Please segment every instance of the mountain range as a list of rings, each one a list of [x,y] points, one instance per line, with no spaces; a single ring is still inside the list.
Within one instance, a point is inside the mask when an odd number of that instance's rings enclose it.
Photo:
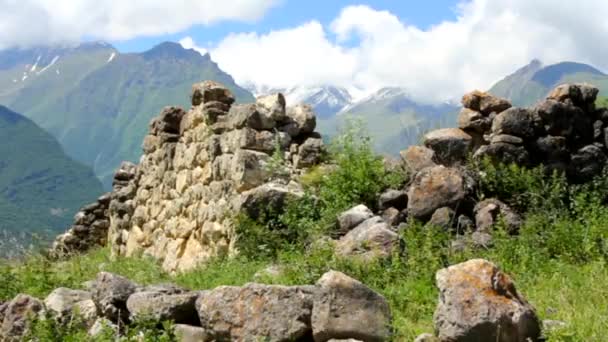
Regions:
[[[378,152],[393,154],[419,140],[420,135],[426,131],[455,124],[459,104],[450,103],[426,105],[409,96],[407,89],[392,87],[383,88],[365,97],[355,96],[358,92],[329,84],[313,86],[295,86],[287,88],[274,88],[258,84],[237,85],[233,78],[218,67],[208,54],[204,55],[175,43],[166,42],[142,53],[121,53],[107,43],[94,42],[70,47],[44,47],[21,50],[15,49],[0,51],[0,103],[26,116],[57,138],[69,156],[91,167],[107,189],[114,170],[122,160],[138,161],[140,154],[140,144],[150,119],[166,104],[189,106],[189,99],[183,96],[193,83],[206,79],[222,82],[234,91],[239,102],[253,101],[254,96],[280,91],[286,95],[288,103],[310,103],[317,113],[319,130],[327,136],[335,135],[351,117],[360,120],[373,138]],[[545,66],[537,59],[495,84],[489,92],[509,99],[516,105],[522,106],[531,104],[543,97],[557,83],[572,81],[587,81],[598,85],[603,93],[608,94],[608,76],[594,67],[582,63],[566,62]]]
[[[112,174],[122,160],[138,161],[141,151],[140,145],[150,120],[167,104],[189,107],[189,99],[185,97],[193,83],[208,79],[218,81],[228,86],[235,94],[238,101],[253,101],[252,95],[239,86],[206,55],[182,48],[180,44],[167,42],[142,53],[121,54],[110,45],[103,43],[91,43],[72,47],[50,48],[36,48],[25,50],[6,50],[0,53],[0,103],[26,116],[56,137],[70,156],[91,167],[108,189]]]
[[[72,220],[74,214],[80,206],[93,200],[103,192],[102,185],[90,168],[68,157],[56,139],[27,118],[0,105],[0,157],[0,236],[7,232],[12,236],[27,236],[29,232],[45,232],[56,233],[62,231]]]

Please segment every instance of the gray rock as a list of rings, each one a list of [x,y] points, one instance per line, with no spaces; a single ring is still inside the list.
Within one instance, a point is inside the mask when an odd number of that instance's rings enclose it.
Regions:
[[[557,136],[550,136],[541,137],[537,139],[534,146],[535,152],[542,160],[553,161],[567,161],[569,158],[569,152],[567,146],[567,140],[565,137]]]
[[[405,150],[400,152],[401,157],[404,161],[408,169],[414,174],[427,167],[435,166],[436,164],[434,161],[435,156],[435,152],[431,149],[421,146],[410,146]]]
[[[431,217],[427,224],[434,227],[440,228],[444,230],[449,230],[453,226],[455,217],[455,211],[448,207],[443,207],[436,210]]]
[[[492,231],[492,227],[501,219],[503,220],[507,232],[511,234],[516,234],[523,223],[521,216],[514,211],[507,205],[499,200],[495,199],[487,199],[477,204],[474,209],[476,225],[476,231],[481,232],[488,233]]]
[[[414,218],[423,220],[429,218],[438,209],[442,207],[453,207],[465,199],[466,194],[465,187],[465,181],[463,173],[455,168],[449,168],[442,166],[435,166],[423,170],[417,174],[408,192],[408,214]]]
[[[488,158],[494,162],[499,162],[505,164],[509,164],[516,163],[514,164],[525,166],[530,164],[530,155],[524,146],[519,146],[507,143],[500,142],[482,146],[474,153],[473,157],[477,160]]]
[[[506,143],[514,145],[520,145],[524,142],[522,138],[516,136],[504,134],[500,134],[492,136],[490,143]]]
[[[361,204],[350,209],[340,214],[337,219],[338,229],[341,234],[345,234],[363,222],[370,218],[374,216],[371,210],[366,207],[365,205]]]
[[[467,216],[465,215],[460,215],[457,220],[457,234],[462,234],[465,232],[469,231],[473,231],[475,228],[475,224],[473,220]]]
[[[280,130],[285,132],[294,137],[313,133],[316,126],[316,119],[312,107],[304,104],[300,104],[292,107],[287,108],[287,120],[280,128]]]
[[[80,290],[74,290],[66,288],[57,288],[48,295],[44,301],[45,307],[51,312],[55,314],[60,321],[67,320],[70,318],[78,303],[91,299],[91,295],[89,292]]]
[[[511,107],[511,104],[507,100],[493,96],[491,94],[479,91],[474,91],[464,95],[461,101],[464,107],[473,110],[482,112],[484,115],[488,115],[492,113],[499,113]]]
[[[303,193],[294,191],[287,186],[274,182],[272,183],[267,183],[255,188],[242,193],[240,199],[240,209],[251,218],[255,219],[259,218],[262,213],[270,211],[277,213],[281,211],[288,199],[294,199],[302,196]]]
[[[264,113],[268,117],[272,119],[277,122],[282,122],[286,120],[286,102],[284,97],[282,93],[270,94],[272,95],[261,96],[256,99],[256,106],[259,112]]]
[[[183,117],[186,113],[182,108],[178,107],[169,106],[164,108],[158,116],[151,120],[149,130],[150,134],[158,136],[162,135],[162,133],[166,133],[179,134],[180,128],[180,124]]]
[[[435,152],[435,160],[439,163],[448,166],[457,163],[462,162],[470,151],[472,144],[472,137],[461,129],[455,128],[447,128],[433,131],[426,134],[423,139],[424,145]]]
[[[589,117],[585,114],[583,110],[569,103],[565,103],[548,99],[537,104],[534,110],[542,120],[544,127],[548,134],[555,136],[562,136],[570,138],[587,134],[589,136],[586,141],[592,140],[591,131],[592,127],[592,123]]]
[[[324,274],[316,284],[320,289],[315,297],[312,315],[312,325],[314,340],[322,342],[334,339],[347,339],[351,338],[368,342],[389,340],[391,336],[391,314],[389,305],[385,298],[356,280],[336,271],[331,271]]]
[[[474,246],[480,248],[487,249],[493,246],[493,240],[492,235],[486,232],[477,231],[471,234],[471,241],[473,245]]]
[[[420,335],[413,341],[416,342],[438,342],[438,339],[433,335],[429,333],[425,333]]]
[[[323,142],[321,138],[311,137],[303,142],[298,148],[297,154],[294,158],[294,164],[296,168],[304,168],[316,165],[321,161],[321,158],[325,150]]]
[[[192,86],[192,90],[191,101],[193,106],[197,106],[205,103],[213,101],[218,101],[230,105],[235,102],[235,98],[233,94],[225,87],[219,83],[212,81],[204,81],[204,82],[195,84]]]
[[[30,320],[40,313],[44,311],[44,304],[39,300],[26,294],[19,294],[8,303],[4,312],[4,318],[2,323],[0,326],[0,340],[8,342],[17,341],[21,341],[21,339],[27,332],[30,326]]]
[[[228,114],[229,120],[228,126],[233,129],[241,129],[247,127],[257,130],[271,130],[276,126],[276,122],[271,118],[257,110],[256,104],[239,104],[231,107]]]
[[[520,342],[537,341],[540,335],[541,329],[540,322],[533,308],[517,291],[514,284],[508,275],[501,272],[493,263],[480,259],[475,259],[437,271],[436,282],[439,291],[439,302],[434,315],[435,329],[440,341],[479,341]]]
[[[119,330],[118,326],[109,320],[105,318],[98,318],[94,323],[88,330],[88,335],[92,337],[97,337],[105,331],[110,330],[114,335],[119,336]]]
[[[182,324],[175,324],[174,331],[179,342],[197,342],[210,341],[209,336],[206,330],[200,327]]]
[[[202,293],[196,303],[197,309],[200,319],[202,328],[207,331],[212,340],[229,341],[237,341],[265,339],[269,341],[294,341],[310,335],[312,329],[310,323],[314,295],[317,289],[312,286],[299,286],[291,287],[271,285],[248,284],[242,287],[224,286]]]
[[[381,218],[387,223],[391,226],[395,227],[399,225],[401,223],[406,221],[407,217],[407,210],[404,210],[400,211],[395,208],[391,207],[392,208],[385,209],[382,213]]]
[[[580,105],[592,104],[594,103],[599,92],[599,89],[589,84],[563,84],[558,86],[551,91],[547,97],[547,99],[550,99],[562,102],[565,102],[569,100],[576,105],[582,106]]]
[[[137,290],[138,286],[126,278],[121,276],[106,272],[100,272],[97,276],[94,290],[92,292],[92,298],[96,305],[100,314],[106,318],[114,322],[121,320],[127,320],[129,315],[126,304],[129,297]]]
[[[382,258],[391,256],[395,248],[399,247],[399,238],[398,234],[391,230],[389,225],[378,217],[374,217],[365,221],[350,231],[337,242],[336,247],[336,252],[342,256],[354,256],[361,257],[365,259]]]
[[[482,134],[486,132],[490,129],[492,120],[488,117],[477,111],[472,110],[467,108],[463,108],[460,113],[458,119],[458,127],[464,131],[468,133],[478,133]]]
[[[492,133],[497,134],[504,134],[516,136],[525,139],[532,138],[535,133],[535,128],[537,124],[533,113],[527,109],[519,108],[510,108],[497,115],[492,124]]]
[[[388,189],[382,193],[379,197],[378,202],[378,210],[384,210],[392,207],[399,210],[405,209],[407,206],[407,192],[402,190]]]
[[[145,291],[135,293],[130,296],[125,304],[132,317],[144,316],[151,317],[159,321],[171,320],[176,323],[181,323],[198,324],[198,316],[195,306],[195,302],[198,297],[198,293],[193,292],[177,294],[167,294],[156,292]]]
[[[606,164],[607,156],[601,148],[595,145],[589,145],[580,149],[571,156],[571,162],[569,165],[568,174],[571,180],[581,183],[584,182],[589,181],[600,174]]]

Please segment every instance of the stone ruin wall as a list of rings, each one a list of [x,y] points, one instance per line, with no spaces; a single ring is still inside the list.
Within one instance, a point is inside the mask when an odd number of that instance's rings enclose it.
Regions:
[[[227,89],[212,81],[193,86],[192,107],[188,112],[176,107],[167,107],[153,120],[143,145],[144,153],[139,164],[124,163],[115,175],[113,191],[77,214],[74,226],[56,240],[54,251],[84,251],[92,246],[109,244],[114,255],[131,255],[141,253],[160,259],[167,271],[186,270],[214,256],[235,253],[234,216],[242,212],[255,216],[258,207],[282,201],[286,196],[301,193],[296,179],[303,169],[319,162],[323,151],[323,142],[315,130],[315,118],[310,107],[302,105],[286,109],[284,97],[280,94],[259,98],[254,104],[234,105],[234,98]],[[387,255],[398,238],[395,232],[400,224],[412,218],[458,232],[472,231],[475,244],[487,245],[490,239],[491,227],[499,215],[506,216],[511,234],[516,234],[521,221],[517,214],[498,199],[490,199],[477,203],[474,193],[478,176],[461,167],[470,156],[526,166],[546,165],[548,170],[563,171],[572,182],[584,182],[599,174],[608,160],[608,110],[594,108],[598,89],[587,84],[565,84],[554,89],[546,98],[530,108],[515,108],[506,100],[478,91],[467,94],[462,99],[463,108],[458,117],[458,127],[433,131],[425,135],[422,146],[411,146],[401,153],[402,161],[412,173],[411,182],[403,189],[394,189],[380,195],[379,215],[363,210],[347,213],[344,217],[359,216],[369,219],[346,235],[337,242],[337,249],[349,254],[353,251],[365,250],[370,241],[381,241]],[[271,167],[277,150],[286,162],[278,167]]]
[[[108,213],[110,219],[107,240],[114,255],[130,256],[140,253],[162,260],[164,269],[171,272],[189,269],[214,256],[232,254],[235,250],[234,216],[243,210],[254,210],[256,205],[266,203],[269,196],[275,200],[300,191],[295,177],[305,168],[318,163],[323,152],[323,143],[319,134],[315,133],[316,119],[310,106],[302,105],[286,108],[284,95],[278,94],[258,98],[255,104],[234,104],[235,99],[229,90],[219,84],[208,81],[193,86],[192,107],[188,112],[176,107],[167,107],[151,122],[149,132],[143,143],[143,154],[138,165],[123,163],[115,175]],[[69,250],[63,242],[72,239],[74,233],[72,229],[58,238],[54,248]]]

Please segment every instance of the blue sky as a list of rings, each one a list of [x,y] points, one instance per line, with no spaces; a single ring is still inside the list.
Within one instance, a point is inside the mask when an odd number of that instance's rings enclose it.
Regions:
[[[201,44],[206,46],[215,44],[230,33],[253,32],[264,33],[285,28],[297,26],[312,20],[318,21],[325,26],[329,25],[339,14],[342,9],[350,5],[366,5],[376,10],[382,11],[386,10],[398,17],[403,23],[425,29],[447,20],[454,20],[457,14],[456,7],[459,2],[458,0],[436,0],[430,1],[408,0],[385,0],[363,1],[335,0],[282,0],[278,5],[270,10],[260,19],[254,22],[224,21],[206,26],[198,25],[178,33],[148,37],[140,37],[125,41],[110,41],[120,52],[139,52],[144,51],[163,41],[178,41],[188,35]]]

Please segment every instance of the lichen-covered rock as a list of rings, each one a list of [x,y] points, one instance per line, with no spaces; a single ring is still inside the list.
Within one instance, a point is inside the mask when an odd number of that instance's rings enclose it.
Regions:
[[[443,207],[436,210],[433,214],[428,222],[428,225],[447,230],[451,228],[455,221],[455,211],[448,207]]]
[[[466,108],[463,108],[459,114],[458,121],[458,127],[466,132],[483,133],[489,130],[491,126],[492,120],[488,117],[477,111]]]
[[[336,245],[336,251],[340,256],[359,257],[366,259],[389,257],[399,245],[399,238],[398,234],[391,230],[389,225],[379,217],[372,217],[351,230],[338,241]]]
[[[472,144],[472,137],[461,129],[455,128],[447,128],[429,132],[423,138],[425,146],[431,149],[435,152],[435,159],[438,163],[443,164],[448,166],[457,163],[462,162],[470,151]]]
[[[169,320],[176,323],[198,324],[198,317],[194,302],[198,299],[198,293],[194,292],[189,292],[169,294],[152,291],[143,291],[132,294],[128,299],[126,303],[127,308],[132,317],[151,317],[159,321],[165,321]]]
[[[206,330],[200,327],[196,326],[181,324],[175,324],[174,328],[174,332],[179,342],[199,342],[210,341],[210,337]]]
[[[535,128],[538,122],[535,117],[532,111],[521,108],[509,108],[496,116],[492,123],[492,132],[495,134],[504,134],[516,136],[525,139],[532,138],[535,133]]]
[[[436,333],[440,341],[452,342],[467,341],[525,342],[538,340],[541,330],[540,322],[532,306],[518,293],[512,280],[492,263],[481,259],[475,259],[437,271],[436,282],[440,293],[438,306],[435,312],[434,318]]]
[[[482,146],[473,154],[474,159],[479,160],[487,158],[494,162],[499,162],[508,165],[514,163],[518,165],[526,166],[530,165],[530,154],[524,146],[501,142],[498,142]]]
[[[599,92],[599,89],[591,85],[587,84],[563,84],[558,86],[550,92],[546,99],[554,100],[562,102],[570,101],[574,104],[578,106],[582,106],[594,103]]]
[[[504,223],[506,231],[511,234],[517,233],[523,222],[522,218],[506,204],[497,199],[488,199],[478,203],[474,209],[476,225],[476,229],[478,232],[489,233],[492,231],[492,227],[501,220]]]
[[[295,341],[311,335],[312,329],[310,324],[314,295],[317,288],[310,286],[297,286],[291,287],[272,285],[248,284],[242,287],[224,286],[202,293],[196,303],[197,308],[202,328],[207,331],[212,340],[227,341],[255,341],[259,339],[270,341]]]
[[[373,217],[373,212],[368,208],[362,204],[354,207],[344,212],[339,215],[337,220],[338,226],[338,231],[343,235],[345,234],[363,222]]]
[[[92,298],[96,305],[100,314],[111,321],[116,322],[120,320],[125,321],[128,319],[129,313],[127,309],[126,302],[131,295],[137,291],[138,285],[126,278],[121,276],[106,272],[100,272],[97,276],[92,294]]]
[[[358,281],[340,272],[332,271],[326,273],[318,280],[317,285],[320,289],[315,296],[312,315],[312,328],[315,341],[323,342],[333,339],[353,339],[370,342],[390,340],[391,334],[391,314],[389,304],[383,296],[370,289]]]
[[[220,103],[230,104],[234,103],[235,99],[234,95],[225,87],[217,82],[211,81],[206,81],[192,85],[192,90],[191,101],[193,106],[197,106],[208,102],[215,101],[222,102]]]
[[[496,97],[488,93],[479,91],[476,90],[463,96],[462,101],[463,107],[469,109],[480,112],[487,116],[492,113],[499,113],[511,107],[511,104],[507,100]]]
[[[311,106],[303,104],[300,104],[293,107],[287,108],[287,120],[280,128],[280,130],[285,132],[293,137],[297,137],[301,135],[309,134],[313,133],[316,126],[316,118]]]
[[[465,181],[464,176],[461,171],[455,168],[449,168],[442,165],[438,166],[427,168],[417,174],[408,192],[408,214],[413,217],[419,219],[424,219],[428,218],[438,209],[442,207],[453,207],[465,199],[467,193],[465,187]]]
[[[240,200],[240,204],[239,208],[242,213],[247,214],[250,218],[257,219],[263,213],[273,212],[278,213],[288,199],[295,199],[303,195],[302,189],[291,189],[286,185],[278,183],[267,183],[241,194]]]
[[[414,174],[423,169],[429,167],[437,165],[434,160],[435,156],[435,152],[433,150],[423,146],[410,146],[405,150],[400,152],[401,157],[404,161],[408,169]]]
[[[0,325],[0,341],[13,342],[21,341],[24,334],[26,334],[30,326],[31,320],[44,310],[44,304],[39,300],[26,294],[20,294],[10,301],[4,310],[4,318]]]
[[[601,173],[608,159],[601,147],[594,145],[588,145],[575,152],[571,157],[571,161],[569,165],[568,172],[570,179],[580,183],[592,180],[593,178]]]
[[[83,311],[87,311],[89,302],[91,299],[91,295],[88,291],[76,290],[65,288],[57,288],[48,295],[44,301],[46,309],[55,314],[59,321],[65,321],[69,320],[73,313],[76,311],[80,314],[90,315],[90,312],[81,312]],[[92,317],[86,317],[90,319]]]

